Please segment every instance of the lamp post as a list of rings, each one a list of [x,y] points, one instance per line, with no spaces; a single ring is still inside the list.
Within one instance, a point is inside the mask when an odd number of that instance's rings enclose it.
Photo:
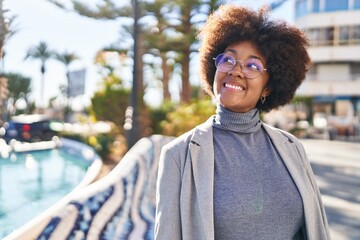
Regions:
[[[140,16],[139,9],[139,5],[138,0],[132,0],[133,7],[134,21],[133,40],[134,38],[133,53],[133,78],[131,98],[130,101],[132,110],[131,119],[131,126],[128,126],[127,131],[128,131],[127,138],[128,146],[129,148],[135,144],[140,138],[139,110],[139,93],[138,93],[141,88],[138,83],[139,83],[140,74],[142,69],[139,68],[139,62],[141,59],[139,48],[139,37],[140,31],[138,21]]]

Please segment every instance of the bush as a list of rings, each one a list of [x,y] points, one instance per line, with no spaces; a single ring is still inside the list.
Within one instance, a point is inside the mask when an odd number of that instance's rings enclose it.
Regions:
[[[104,121],[110,121],[116,124],[122,133],[123,132],[122,128],[124,123],[125,115],[126,108],[129,106],[129,102],[130,90],[121,87],[117,88],[108,88],[104,91],[99,91],[95,93],[91,100],[92,103],[91,108],[91,112],[97,120]]]
[[[196,126],[206,121],[210,116],[214,114],[216,107],[210,99],[204,99],[202,100],[194,101],[190,103],[183,103],[176,107],[173,111],[169,111],[166,115],[165,119],[160,122],[161,133],[165,135],[178,136],[190,130]]]
[[[166,101],[158,108],[154,108],[150,109],[150,113],[151,123],[152,134],[163,134],[163,129],[161,125],[161,122],[166,119],[167,114],[174,111],[176,109],[176,105],[174,103],[170,101]]]
[[[118,161],[124,155],[127,150],[125,137],[121,135],[119,130],[115,124],[111,124],[111,128],[110,132],[102,133],[82,133],[82,134],[71,132],[60,132],[60,136],[74,140],[79,141],[88,145],[92,147],[101,158],[104,162],[109,160],[114,161]]]

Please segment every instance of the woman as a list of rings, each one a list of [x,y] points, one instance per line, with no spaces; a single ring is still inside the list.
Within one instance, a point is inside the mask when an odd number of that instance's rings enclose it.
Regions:
[[[269,20],[266,9],[261,9],[257,12],[236,5],[224,5],[209,17],[200,34],[202,38],[202,45],[200,49],[201,74],[206,91],[217,100],[217,112],[208,121],[181,136],[163,148],[160,159],[157,189],[157,202],[155,226],[155,239],[287,239],[330,239],[326,217],[320,194],[309,163],[302,145],[295,137],[283,131],[264,124],[259,117],[259,112],[266,112],[288,103],[303,80],[311,63],[307,51],[308,43],[303,33],[295,27],[283,22]]]

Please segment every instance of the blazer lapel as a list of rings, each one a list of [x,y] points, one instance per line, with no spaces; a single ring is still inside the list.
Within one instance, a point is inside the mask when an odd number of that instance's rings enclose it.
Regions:
[[[305,167],[302,160],[295,143],[291,142],[288,138],[283,135],[277,130],[265,124],[263,124],[275,147],[280,156],[289,172],[294,182],[297,187],[302,199],[305,217],[306,228],[309,229],[314,224],[313,216],[313,212],[315,208],[313,199],[314,195],[311,190],[311,184],[307,176]]]
[[[300,173],[299,169],[303,168],[302,164],[302,160],[301,160],[297,150],[293,143],[289,141],[289,139],[284,136],[279,132],[264,124],[263,124],[271,140],[291,175],[293,179],[297,185],[302,183],[303,181],[303,177],[298,173]]]
[[[213,199],[214,165],[213,133],[211,123],[212,117],[208,121],[198,127],[195,131],[192,137],[191,142],[189,147],[193,172],[193,176],[195,184],[196,189],[196,193],[199,205],[199,209],[203,225],[203,229],[207,239],[211,240],[214,239],[214,227],[213,204]]]

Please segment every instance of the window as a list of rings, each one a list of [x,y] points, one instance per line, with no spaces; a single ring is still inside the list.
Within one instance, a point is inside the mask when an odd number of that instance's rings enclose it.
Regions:
[[[360,9],[360,0],[354,0],[354,8],[356,9]]]
[[[332,11],[343,10],[347,10],[348,8],[348,0],[326,0],[325,3],[325,11]]]
[[[349,43],[349,26],[343,26],[339,28],[339,44],[342,45],[348,45]]]
[[[333,45],[334,35],[334,28],[332,27],[328,27],[330,28],[326,28],[322,29],[321,40],[322,45]]]
[[[334,41],[334,28],[332,27],[328,27],[330,28],[326,28],[312,29],[308,30],[307,33],[310,43],[313,46],[326,46],[333,45]]]
[[[310,43],[310,45],[314,46],[318,46],[319,44],[320,36],[319,38],[320,34],[320,30],[318,29],[311,29],[307,31],[307,33]]]
[[[344,45],[360,45],[360,25],[354,25],[352,26],[345,26],[322,28],[308,29],[306,32],[308,38],[311,46],[321,46]],[[337,34],[334,34],[335,29]]]
[[[297,0],[295,4],[295,12],[296,18],[306,15],[307,11],[307,0]]]
[[[319,12],[320,10],[320,0],[313,0],[312,12]]]
[[[350,38],[352,43],[356,44],[360,44],[360,27],[359,25],[357,26],[353,26],[351,30]]]

